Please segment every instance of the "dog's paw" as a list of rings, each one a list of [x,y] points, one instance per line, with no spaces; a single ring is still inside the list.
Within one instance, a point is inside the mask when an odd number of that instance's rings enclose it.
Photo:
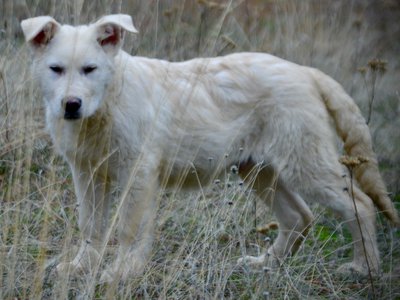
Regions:
[[[237,264],[240,266],[247,266],[251,268],[260,270],[261,269],[274,270],[279,267],[282,263],[281,260],[267,252],[259,256],[245,256],[237,260]]]
[[[105,283],[110,284],[116,281],[118,277],[111,269],[107,269],[103,271],[100,277],[100,283]]]
[[[248,265],[254,267],[261,267],[265,265],[266,259],[266,254],[262,254],[264,255],[256,256],[245,256],[241,258],[238,259],[237,262],[238,265]]]
[[[84,269],[82,265],[80,264],[75,264],[72,262],[62,262],[64,263],[59,263],[56,267],[55,271],[58,276],[73,275],[80,275],[84,274]]]
[[[378,276],[379,272],[376,268],[371,268],[370,272],[366,263],[365,265],[362,265],[354,262],[350,262],[342,265],[337,269],[337,272],[345,276],[350,276],[357,275],[362,277],[366,277],[367,276],[371,273],[372,276]]]
[[[125,282],[129,280],[137,277],[143,274],[146,263],[146,260],[128,259],[129,257],[125,260],[117,259],[113,265],[105,269],[100,277],[100,282],[105,283],[121,282]]]
[[[100,260],[100,256],[96,250],[92,248],[88,247],[81,247],[73,260],[69,262],[61,262],[57,265],[55,270],[57,275],[65,275],[80,276],[93,273],[98,271]]]

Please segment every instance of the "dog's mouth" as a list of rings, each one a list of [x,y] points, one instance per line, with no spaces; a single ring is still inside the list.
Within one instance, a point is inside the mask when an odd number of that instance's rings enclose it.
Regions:
[[[72,113],[66,112],[64,114],[64,119],[67,120],[76,120],[81,118],[81,113],[79,112]]]

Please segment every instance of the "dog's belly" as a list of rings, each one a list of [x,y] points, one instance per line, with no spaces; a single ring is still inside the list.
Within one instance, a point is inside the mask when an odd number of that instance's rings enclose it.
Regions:
[[[160,184],[162,188],[169,189],[196,189],[205,187],[216,181],[225,180],[228,176],[235,175],[241,176],[245,180],[252,178],[253,175],[257,175],[261,171],[273,174],[273,170],[272,166],[267,166],[263,163],[259,164],[253,161],[251,157],[244,160],[236,159],[230,159],[225,157],[218,162],[207,161],[207,163],[199,164],[191,163],[184,166],[174,165],[170,168],[166,168],[163,165],[160,169]]]

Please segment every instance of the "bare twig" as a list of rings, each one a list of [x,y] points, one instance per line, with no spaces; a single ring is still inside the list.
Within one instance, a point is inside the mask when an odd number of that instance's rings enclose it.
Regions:
[[[9,140],[9,115],[8,96],[7,87],[6,83],[5,78],[2,71],[0,69],[0,80],[2,81],[4,90],[5,99],[4,103],[5,109],[5,119],[6,117],[5,126],[5,139],[8,144]]]
[[[386,68],[387,62],[379,59],[373,59],[369,61],[368,62],[367,67],[363,67],[358,69],[358,71],[362,74],[364,81],[364,83],[368,92],[368,85],[366,73],[367,75],[367,73],[368,68],[371,72],[371,90],[369,93],[369,95],[368,112],[366,120],[367,125],[370,123],[372,115],[373,105],[375,97],[376,89],[376,83],[378,76],[378,75],[383,74],[386,70]]]

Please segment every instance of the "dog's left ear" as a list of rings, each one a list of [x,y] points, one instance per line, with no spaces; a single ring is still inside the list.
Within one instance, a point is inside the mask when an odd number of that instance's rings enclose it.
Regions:
[[[135,33],[139,32],[134,27],[131,16],[123,14],[116,14],[114,15],[109,15],[103,17],[94,24],[98,29],[98,33],[97,40],[101,47],[107,52],[115,55],[122,46],[124,31]]]

